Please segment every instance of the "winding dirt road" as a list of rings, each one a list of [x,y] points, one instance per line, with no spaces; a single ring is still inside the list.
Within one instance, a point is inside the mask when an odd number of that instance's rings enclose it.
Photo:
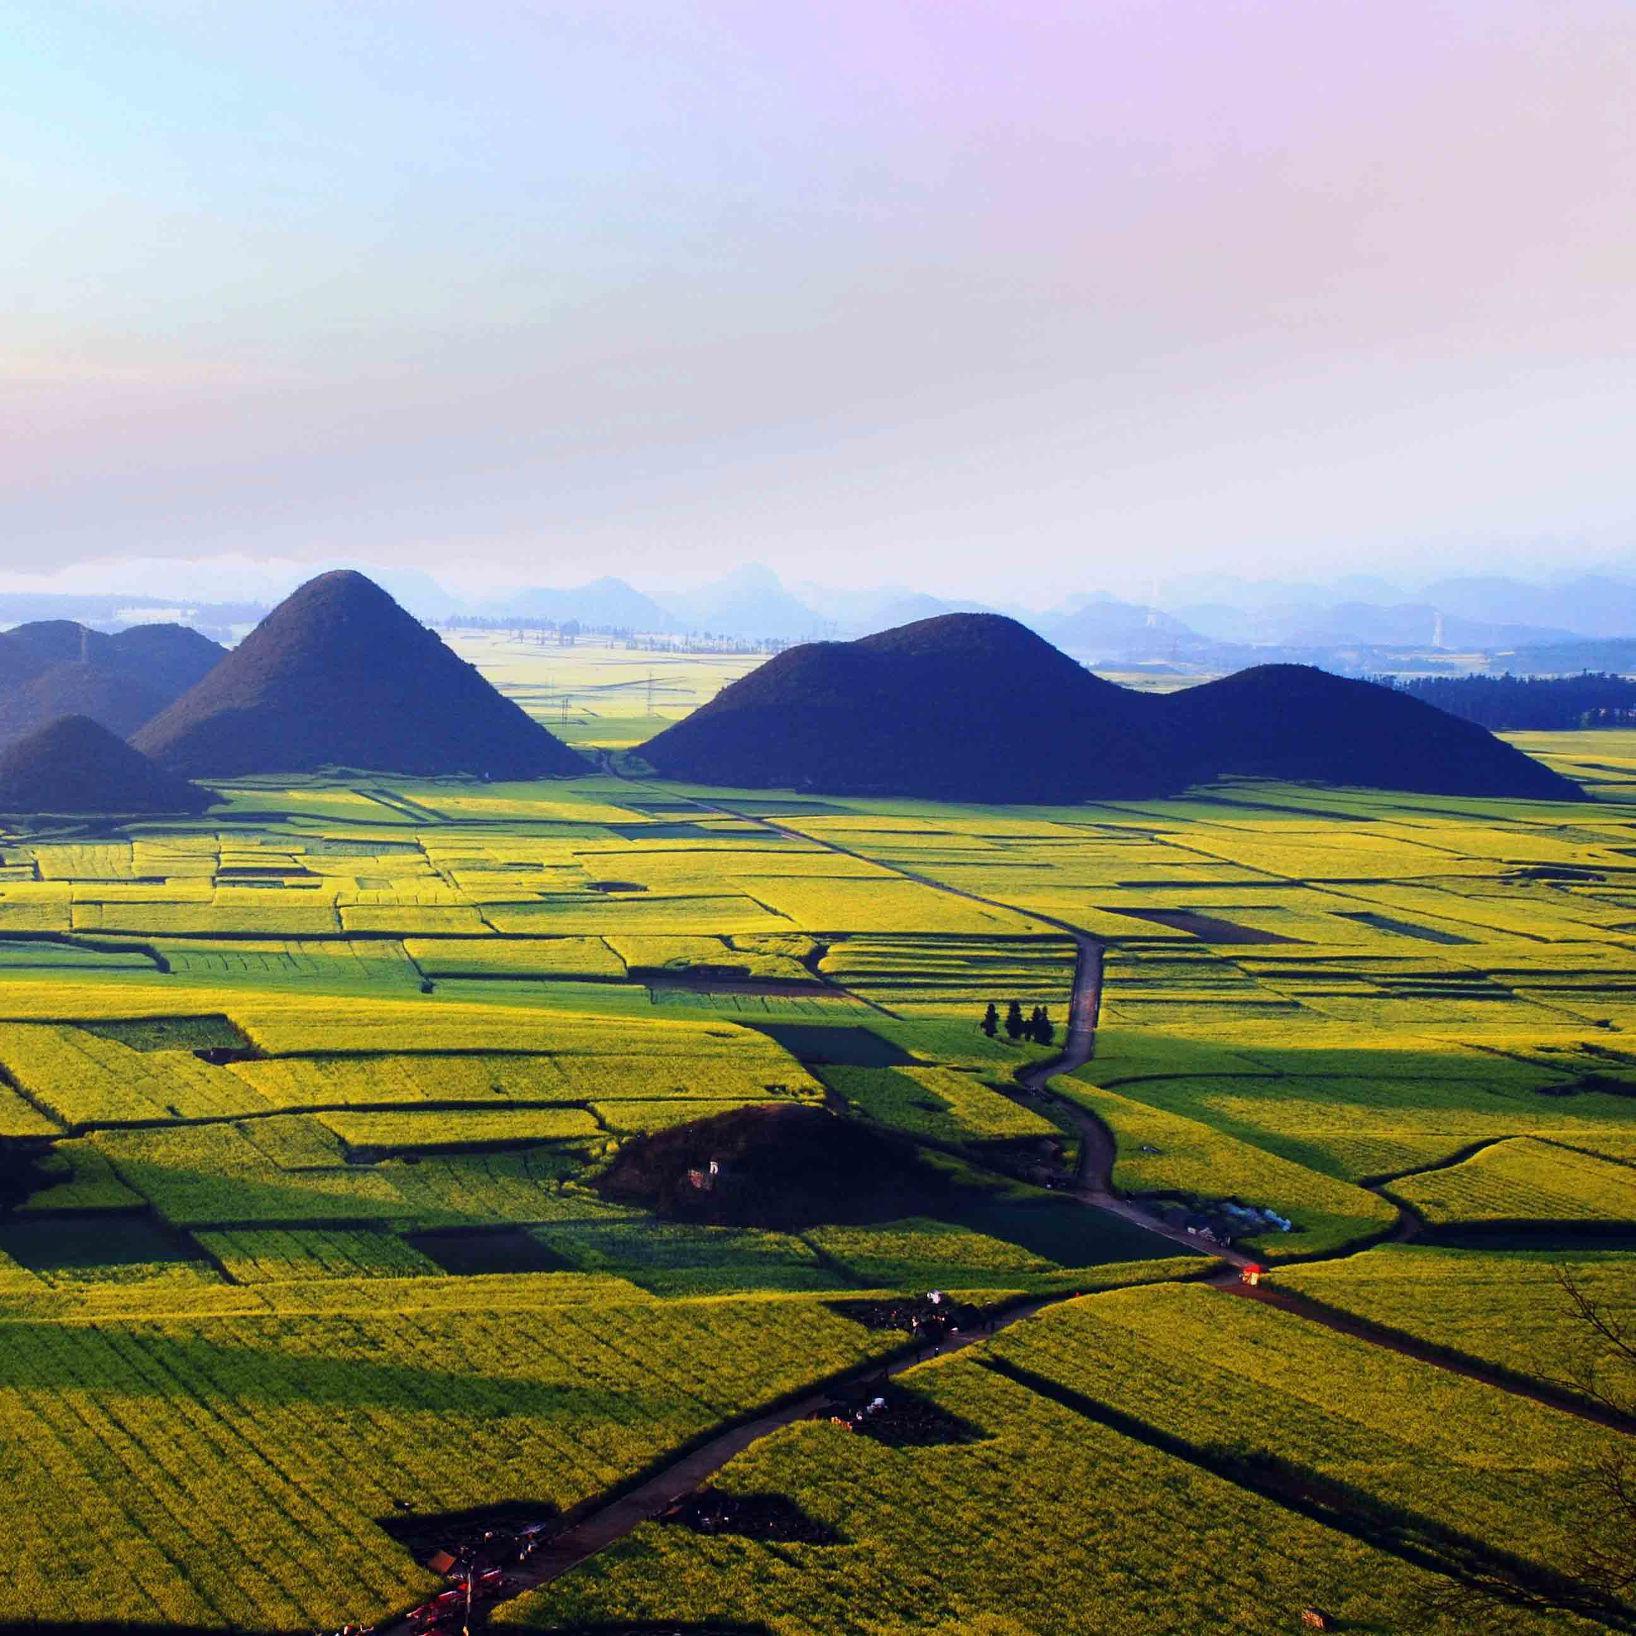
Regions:
[[[1247,1286],[1238,1275],[1251,1258],[1231,1248],[1205,1245],[1117,1194],[1111,1181],[1117,1151],[1110,1131],[1094,1114],[1054,1089],[1051,1081],[1085,1066],[1094,1055],[1103,979],[1104,945],[1067,921],[997,901],[898,866],[887,865],[844,846],[729,807],[698,800],[698,806],[730,816],[751,819],[772,832],[887,869],[899,877],[989,908],[1024,914],[1065,934],[1076,946],[1076,965],[1063,1049],[1056,1057],[1025,1066],[1016,1075],[1019,1093],[1046,1101],[1079,1138],[1079,1159],[1069,1196],[1197,1254],[1211,1254],[1227,1265],[1208,1282],[1225,1293],[1271,1305],[1332,1330],[1499,1389],[1628,1433],[1629,1424],[1612,1420],[1587,1401],[1488,1368],[1475,1360],[1451,1357],[1414,1338],[1315,1303],[1276,1285]],[[797,1397],[725,1428],[621,1494],[570,1514],[568,1526],[509,1575],[502,1601],[543,1586],[605,1550],[688,1495],[754,1442],[781,1428],[819,1414],[872,1381],[894,1377],[924,1361],[959,1353],[1073,1295],[1055,1295],[1011,1305],[983,1329],[954,1335],[928,1349],[908,1347],[888,1359],[857,1368]],[[1400,1211],[1392,1239],[1412,1237],[1419,1220],[1381,1184],[1373,1189]],[[385,1636],[409,1636],[414,1627],[407,1617],[376,1628]]]

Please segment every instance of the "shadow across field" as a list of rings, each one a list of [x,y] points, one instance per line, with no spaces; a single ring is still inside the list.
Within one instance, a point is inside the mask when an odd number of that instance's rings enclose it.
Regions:
[[[815,1025],[760,1022],[750,1022],[749,1026],[766,1035],[803,1063],[880,1068],[887,1068],[917,1065],[917,1059],[883,1036],[870,1029],[856,1026]]]
[[[270,1627],[262,1630],[241,1626],[208,1626],[119,1622],[54,1621],[45,1618],[21,1622],[0,1622],[0,1636],[282,1636]]]
[[[1385,1501],[1373,1493],[1251,1445],[1197,1445],[1005,1358],[989,1355],[978,1360],[988,1370],[1073,1412],[1408,1563],[1515,1606],[1571,1612],[1619,1633],[1636,1633],[1636,1611],[1545,1565],[1506,1552],[1442,1523]]]
[[[611,1392],[597,1385],[480,1374],[378,1361],[355,1351],[324,1356],[269,1347],[237,1346],[148,1328],[121,1332],[84,1331],[64,1345],[64,1328],[54,1324],[10,1323],[0,1326],[0,1388],[85,1392],[120,1400],[194,1401],[215,1395],[270,1407],[321,1405],[334,1408],[421,1412],[441,1418],[572,1420],[607,1411]],[[666,1420],[675,1402],[637,1388],[619,1388],[620,1413]],[[348,1332],[356,1332],[357,1320],[346,1320]]]

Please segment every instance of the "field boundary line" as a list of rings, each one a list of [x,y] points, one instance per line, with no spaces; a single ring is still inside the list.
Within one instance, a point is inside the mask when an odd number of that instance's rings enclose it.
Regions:
[[[1375,1345],[1557,1411],[1568,1413],[1613,1431],[1636,1436],[1636,1423],[1574,1392],[1472,1356],[1452,1347],[1426,1340],[1308,1294],[1266,1282],[1252,1287],[1218,1274],[1207,1282],[1226,1293],[1282,1310],[1346,1336]]]

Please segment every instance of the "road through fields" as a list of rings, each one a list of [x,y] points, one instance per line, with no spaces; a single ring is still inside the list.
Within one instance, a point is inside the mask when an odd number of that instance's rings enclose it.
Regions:
[[[760,817],[694,797],[700,808],[753,821],[780,835],[885,868],[902,878],[987,907],[1024,912],[1073,939],[1076,965],[1063,1048],[1057,1056],[1025,1066],[1016,1075],[1019,1094],[1046,1101],[1079,1138],[1079,1158],[1069,1195],[1086,1206],[1116,1217],[1198,1254],[1207,1251],[1226,1266],[1208,1282],[1223,1293],[1256,1300],[1350,1337],[1627,1433],[1633,1428],[1610,1417],[1589,1402],[1459,1356],[1445,1354],[1421,1341],[1310,1301],[1273,1285],[1247,1286],[1239,1276],[1252,1258],[1228,1246],[1207,1246],[1117,1194],[1111,1181],[1117,1151],[1111,1131],[1091,1112],[1052,1089],[1051,1081],[1085,1066],[1094,1056],[1102,989],[1104,946],[1069,922],[981,896]],[[1030,1299],[1011,1307],[982,1329],[953,1335],[925,1350],[909,1348],[888,1362],[867,1365],[793,1400],[721,1431],[626,1492],[585,1512],[508,1576],[504,1600],[543,1586],[604,1550],[694,1491],[738,1454],[773,1431],[824,1412],[838,1397],[875,1379],[894,1377],[922,1362],[953,1355],[986,1341],[991,1335],[1074,1296],[1070,1294]],[[1390,1239],[1410,1238],[1419,1224],[1417,1218],[1380,1186],[1374,1189],[1400,1212]],[[378,1628],[387,1636],[408,1636],[415,1627],[406,1619]]]

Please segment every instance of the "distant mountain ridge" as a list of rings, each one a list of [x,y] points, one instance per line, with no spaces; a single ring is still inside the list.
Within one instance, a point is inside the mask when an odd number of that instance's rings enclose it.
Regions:
[[[208,675],[136,734],[134,744],[169,770],[189,776],[223,776],[344,766],[418,775],[463,774],[506,779],[527,779],[586,771],[586,762],[510,701],[369,579],[352,570],[336,570],[306,583],[284,601]]]
[[[496,617],[510,616],[548,620],[559,624],[575,622],[585,627],[657,633],[670,632],[678,627],[675,615],[621,579],[605,576],[578,586],[558,589],[537,587],[522,589],[507,596],[491,599],[486,610]]]

